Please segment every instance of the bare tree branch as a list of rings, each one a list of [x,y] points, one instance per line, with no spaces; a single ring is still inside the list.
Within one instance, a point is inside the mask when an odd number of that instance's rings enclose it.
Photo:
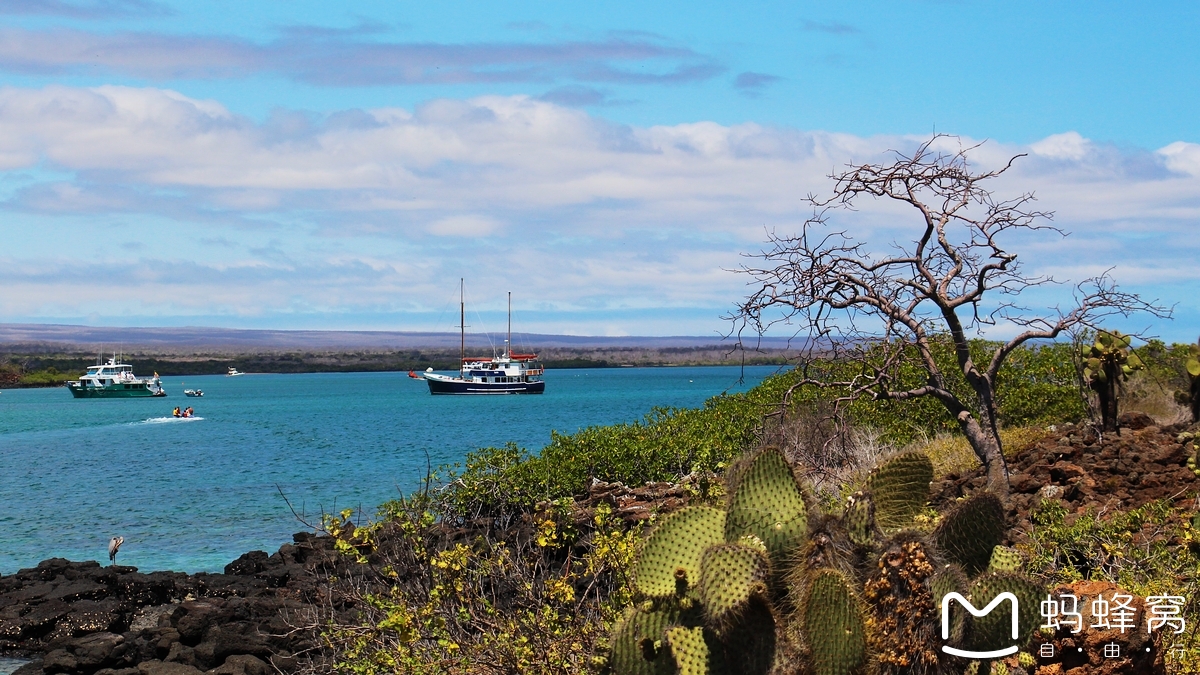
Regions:
[[[1002,240],[1017,231],[1045,231],[1066,236],[1050,224],[1053,214],[1033,208],[1034,194],[1026,193],[1010,199],[997,198],[987,182],[1006,173],[1022,155],[1013,156],[1001,168],[977,173],[970,169],[967,157],[978,145],[947,152],[938,149],[950,137],[937,134],[908,155],[896,152],[894,163],[853,166],[833,177],[833,195],[825,199],[810,198],[814,213],[795,235],[768,234],[768,246],[739,270],[753,279],[750,294],[731,317],[739,337],[747,328],[761,335],[778,326],[793,326],[808,333],[804,375],[798,385],[837,389],[835,412],[861,398],[904,400],[930,396],[941,402],[957,422],[988,472],[989,488],[1006,497],[1007,475],[998,431],[995,385],[1000,366],[1011,352],[1031,340],[1053,339],[1078,327],[1091,327],[1108,318],[1146,312],[1157,317],[1169,317],[1172,311],[1119,290],[1107,274],[1078,285],[1073,308],[1050,318],[1033,314],[1013,301],[1025,290],[1055,281],[1047,276],[1028,275]],[[880,254],[829,222],[838,210],[852,211],[860,198],[897,202],[915,210],[917,236],[911,242],[893,242],[890,254]],[[1020,334],[995,349],[987,363],[975,363],[969,344],[982,328],[1002,322],[1021,327]],[[808,365],[825,358],[857,362],[861,375],[838,381],[808,376]],[[935,359],[931,340],[945,335],[953,347],[958,367],[946,373]],[[915,358],[927,377],[921,386],[902,386],[898,371]],[[950,382],[965,380],[975,400],[962,400]]]

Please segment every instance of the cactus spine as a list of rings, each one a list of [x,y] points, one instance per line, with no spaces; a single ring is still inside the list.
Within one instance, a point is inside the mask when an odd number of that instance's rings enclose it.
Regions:
[[[928,456],[920,452],[907,452],[896,455],[873,471],[867,479],[867,488],[874,503],[876,524],[885,531],[898,529],[910,525],[914,517],[920,513],[928,499],[930,484],[933,478],[933,466]]]
[[[610,663],[614,672],[626,675],[670,675],[675,672],[674,661],[664,649],[665,631],[679,620],[679,611],[674,608],[658,608],[639,606],[629,609],[614,630],[612,642]]]
[[[845,577],[837,571],[825,569],[817,572],[812,578],[803,610],[804,628],[812,653],[812,661],[816,675],[850,675],[860,670],[866,662],[867,653],[865,628],[860,604]]]
[[[697,591],[707,624],[719,634],[724,633],[747,608],[753,597],[765,595],[768,572],[768,562],[763,554],[757,550],[740,544],[724,544],[709,547],[705,552],[701,564],[701,574]]]
[[[983,608],[1002,593],[1010,592],[1017,598],[1019,611],[1017,644],[1023,646],[1038,623],[1039,602],[1043,597],[1042,589],[1033,581],[1021,575],[1001,572],[986,574],[975,580],[970,589],[971,602],[977,607]],[[1011,631],[1011,612],[1007,611],[994,611],[980,617],[973,617],[969,631],[969,642],[973,649],[984,651],[1004,648],[1014,643]]]
[[[959,564],[968,575],[974,575],[988,567],[994,547],[1001,543],[1005,529],[1005,510],[999,498],[990,493],[981,493],[973,496],[958,505],[945,516],[934,535],[939,548],[955,562]]]
[[[988,572],[1019,572],[1023,564],[1020,554],[1014,549],[1002,546],[997,546],[993,549],[992,554],[988,567]]]
[[[874,502],[869,493],[859,491],[847,498],[847,504],[843,513],[843,522],[850,540],[859,547],[869,546],[873,540],[875,529],[875,509]]]
[[[776,569],[781,569],[788,557],[803,543],[807,530],[807,509],[802,492],[785,458],[777,449],[769,448],[752,455],[733,481],[725,526],[725,540],[734,541],[745,535],[755,535],[766,545],[772,566]]]
[[[724,541],[725,512],[709,507],[688,507],[664,517],[647,539],[633,569],[632,576],[635,592],[650,598],[664,598],[684,593],[699,581],[701,559],[705,550],[710,546]]]

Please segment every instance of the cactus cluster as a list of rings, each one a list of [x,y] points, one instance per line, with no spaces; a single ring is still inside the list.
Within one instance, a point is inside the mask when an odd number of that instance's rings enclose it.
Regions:
[[[1185,367],[1189,382],[1189,391],[1178,391],[1174,393],[1177,404],[1189,406],[1193,422],[1200,422],[1200,340],[1198,343],[1190,345],[1188,357],[1185,363]]]
[[[1118,386],[1133,372],[1145,367],[1138,355],[1130,349],[1131,337],[1114,330],[1098,332],[1094,344],[1083,346],[1081,355],[1083,362],[1083,378],[1090,388],[1096,392],[1099,401],[1104,430],[1116,430],[1118,409]]]
[[[1200,460],[1197,459],[1200,457],[1200,441],[1195,440],[1197,435],[1189,431],[1180,434],[1177,440],[1183,444],[1187,455],[1187,466],[1195,475],[1200,476]]]
[[[898,454],[873,470],[839,513],[810,512],[804,489],[781,453],[769,448],[753,454],[731,471],[726,509],[692,506],[665,516],[647,538],[631,572],[638,602],[615,627],[609,662],[613,675],[757,675],[769,672],[810,672],[818,675],[961,674],[971,663],[941,652],[941,599],[950,592],[961,593],[981,608],[1002,591],[1019,597],[1022,639],[1027,638],[1031,612],[1037,613],[1039,588],[1020,573],[1021,559],[1016,551],[1002,546],[1005,512],[999,500],[988,492],[968,497],[945,514],[932,534],[914,528],[914,518],[925,509],[933,470],[928,458],[919,452]],[[951,613],[950,644],[962,648],[1012,640],[997,623],[1006,611],[975,618],[960,607]]]
[[[686,507],[663,518],[646,540],[632,570],[633,588],[643,603],[629,611],[615,629],[610,662],[615,673],[633,675],[668,673],[707,675],[711,673],[767,673],[774,660],[776,614],[769,597],[773,570],[781,570],[802,544],[807,533],[807,508],[804,495],[785,458],[776,450],[770,449],[754,454],[733,474],[727,510],[701,506]]]

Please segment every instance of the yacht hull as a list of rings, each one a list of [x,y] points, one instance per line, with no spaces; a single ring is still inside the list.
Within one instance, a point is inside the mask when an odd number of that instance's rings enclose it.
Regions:
[[[496,395],[519,394],[543,394],[545,387],[545,381],[513,382],[478,382],[461,380],[453,378],[437,379],[425,378],[431,394],[436,395]]]
[[[166,392],[158,392],[142,385],[128,385],[130,388],[123,388],[127,385],[119,384],[100,388],[68,386],[74,398],[132,398],[166,396]]]

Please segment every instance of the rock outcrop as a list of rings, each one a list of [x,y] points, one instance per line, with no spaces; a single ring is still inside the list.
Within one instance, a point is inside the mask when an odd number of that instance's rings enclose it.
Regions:
[[[223,675],[252,675],[294,671],[313,648],[311,631],[299,630],[314,603],[329,602],[322,578],[346,563],[334,550],[333,539],[301,533],[273,554],[255,550],[226,565],[224,574],[159,572],[141,573],[136,568],[52,559],[0,579],[0,652],[36,657],[18,671],[22,675],[38,673],[149,675],[184,675],[204,672]]]

